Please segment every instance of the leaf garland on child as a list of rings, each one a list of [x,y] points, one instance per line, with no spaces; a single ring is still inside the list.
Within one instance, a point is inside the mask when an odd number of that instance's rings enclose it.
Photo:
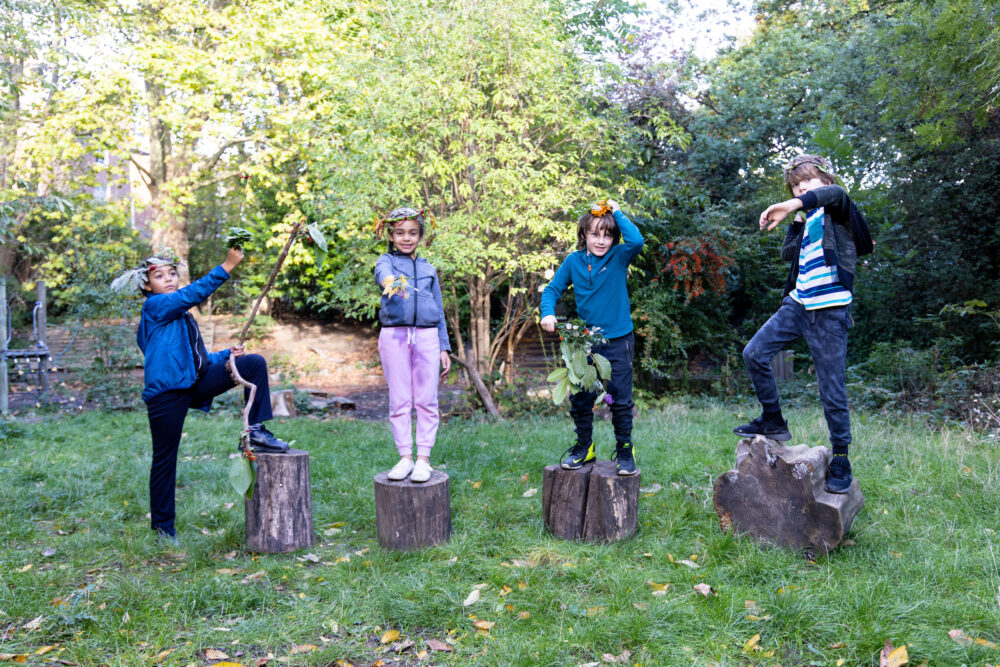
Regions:
[[[552,397],[555,404],[560,405],[570,393],[575,394],[584,391],[594,391],[597,395],[595,402],[605,401],[609,405],[614,401],[607,392],[605,384],[611,377],[611,364],[604,356],[592,351],[593,346],[607,342],[599,327],[588,327],[585,322],[579,319],[574,320],[556,325],[560,338],[560,351],[564,366],[549,374],[547,381],[555,384],[552,390]]]

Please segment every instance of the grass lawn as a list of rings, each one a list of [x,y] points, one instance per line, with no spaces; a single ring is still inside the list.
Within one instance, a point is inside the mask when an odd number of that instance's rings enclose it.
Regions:
[[[572,436],[569,418],[524,420],[496,424],[453,420],[442,426],[432,461],[451,476],[453,539],[445,545],[405,554],[383,551],[376,542],[372,477],[396,461],[387,424],[299,419],[273,425],[275,432],[311,452],[312,496],[317,545],[309,552],[261,557],[244,551],[243,505],[227,483],[228,454],[234,452],[239,424],[233,415],[188,416],[178,475],[178,549],[160,543],[147,527],[149,438],[145,414],[85,414],[32,424],[0,423],[0,653],[31,664],[129,665],[207,665],[220,660],[248,665],[375,665],[379,664],[574,665],[616,662],[631,665],[876,665],[885,640],[907,647],[910,664],[981,665],[1000,662],[1000,447],[961,430],[928,431],[919,423],[856,415],[852,461],[866,499],[846,546],[814,562],[794,553],[721,534],[712,505],[712,482],[733,465],[735,422],[750,417],[749,410],[676,406],[642,414],[635,425],[636,454],[643,474],[637,537],[609,546],[566,542],[547,535],[541,520],[542,467],[556,461]],[[796,443],[825,444],[825,426],[818,408],[788,412]],[[600,423],[596,435],[601,459],[612,453],[610,424]],[[396,654],[391,630],[414,646]],[[706,599],[692,587],[707,583],[717,592]],[[480,601],[462,605],[478,586]],[[487,631],[472,625],[476,620],[494,623]],[[951,630],[963,630],[962,642],[948,636]]]

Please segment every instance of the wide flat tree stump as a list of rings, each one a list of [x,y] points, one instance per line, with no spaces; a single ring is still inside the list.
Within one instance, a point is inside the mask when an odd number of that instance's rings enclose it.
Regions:
[[[401,551],[413,550],[447,541],[451,535],[451,523],[449,477],[443,472],[432,469],[430,478],[427,482],[415,483],[408,478],[400,481],[389,480],[385,471],[374,476],[374,482],[377,536],[380,545],[386,549]]]
[[[308,452],[296,448],[280,454],[256,452],[257,476],[252,497],[245,501],[245,515],[247,546],[250,550],[260,553],[283,553],[313,546],[314,542],[311,506],[311,493]]]
[[[641,472],[631,476],[618,476],[615,464],[609,461],[598,461],[574,470],[564,470],[558,464],[544,467],[542,505],[545,526],[556,536],[564,539],[611,543],[633,535],[637,528],[637,511]]]
[[[832,455],[828,448],[802,445],[787,447],[773,440],[757,436],[739,441],[736,452],[736,468],[721,475],[714,485],[714,505],[723,532],[733,531],[748,535],[757,540],[816,553],[827,553],[841,543],[848,531],[854,518],[864,505],[864,500],[856,478],[846,494],[830,494],[824,488],[827,467]]]

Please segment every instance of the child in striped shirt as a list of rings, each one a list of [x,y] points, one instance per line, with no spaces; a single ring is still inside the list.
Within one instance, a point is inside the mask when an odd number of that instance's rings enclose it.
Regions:
[[[762,231],[770,231],[790,214],[800,210],[789,227],[781,252],[782,260],[792,262],[781,307],[757,332],[744,349],[743,356],[763,410],[762,416],[734,429],[735,434],[745,437],[759,435],[785,442],[792,437],[781,412],[777,388],[770,366],[771,357],[799,338],[806,340],[813,360],[833,452],[825,487],[830,493],[847,493],[853,480],[847,449],[852,439],[846,388],[847,331],[854,324],[850,314],[857,257],[872,251],[873,244],[865,221],[842,187],[837,184],[830,161],[815,155],[801,155],[791,161],[784,169],[784,180],[793,198],[770,206],[760,216],[759,224]]]

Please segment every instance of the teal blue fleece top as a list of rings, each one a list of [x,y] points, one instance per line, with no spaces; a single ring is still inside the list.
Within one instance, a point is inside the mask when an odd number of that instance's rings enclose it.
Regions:
[[[638,228],[620,211],[614,211],[613,216],[621,235],[622,243],[611,247],[603,257],[595,257],[584,248],[568,255],[544,290],[541,299],[541,316],[554,315],[555,304],[569,285],[573,284],[578,314],[590,327],[600,327],[604,336],[609,339],[624,336],[633,330],[628,293],[626,285],[627,268],[642,249],[644,241]]]
[[[184,315],[192,307],[204,301],[231,276],[221,265],[215,267],[205,276],[187,286],[170,293],[148,295],[143,305],[141,318],[136,336],[137,344],[145,356],[144,373],[145,387],[141,397],[147,402],[162,392],[192,387],[197,380],[193,351]],[[224,362],[230,355],[230,349],[208,354],[208,363]],[[191,406],[198,409],[208,410],[211,400],[206,403]]]

